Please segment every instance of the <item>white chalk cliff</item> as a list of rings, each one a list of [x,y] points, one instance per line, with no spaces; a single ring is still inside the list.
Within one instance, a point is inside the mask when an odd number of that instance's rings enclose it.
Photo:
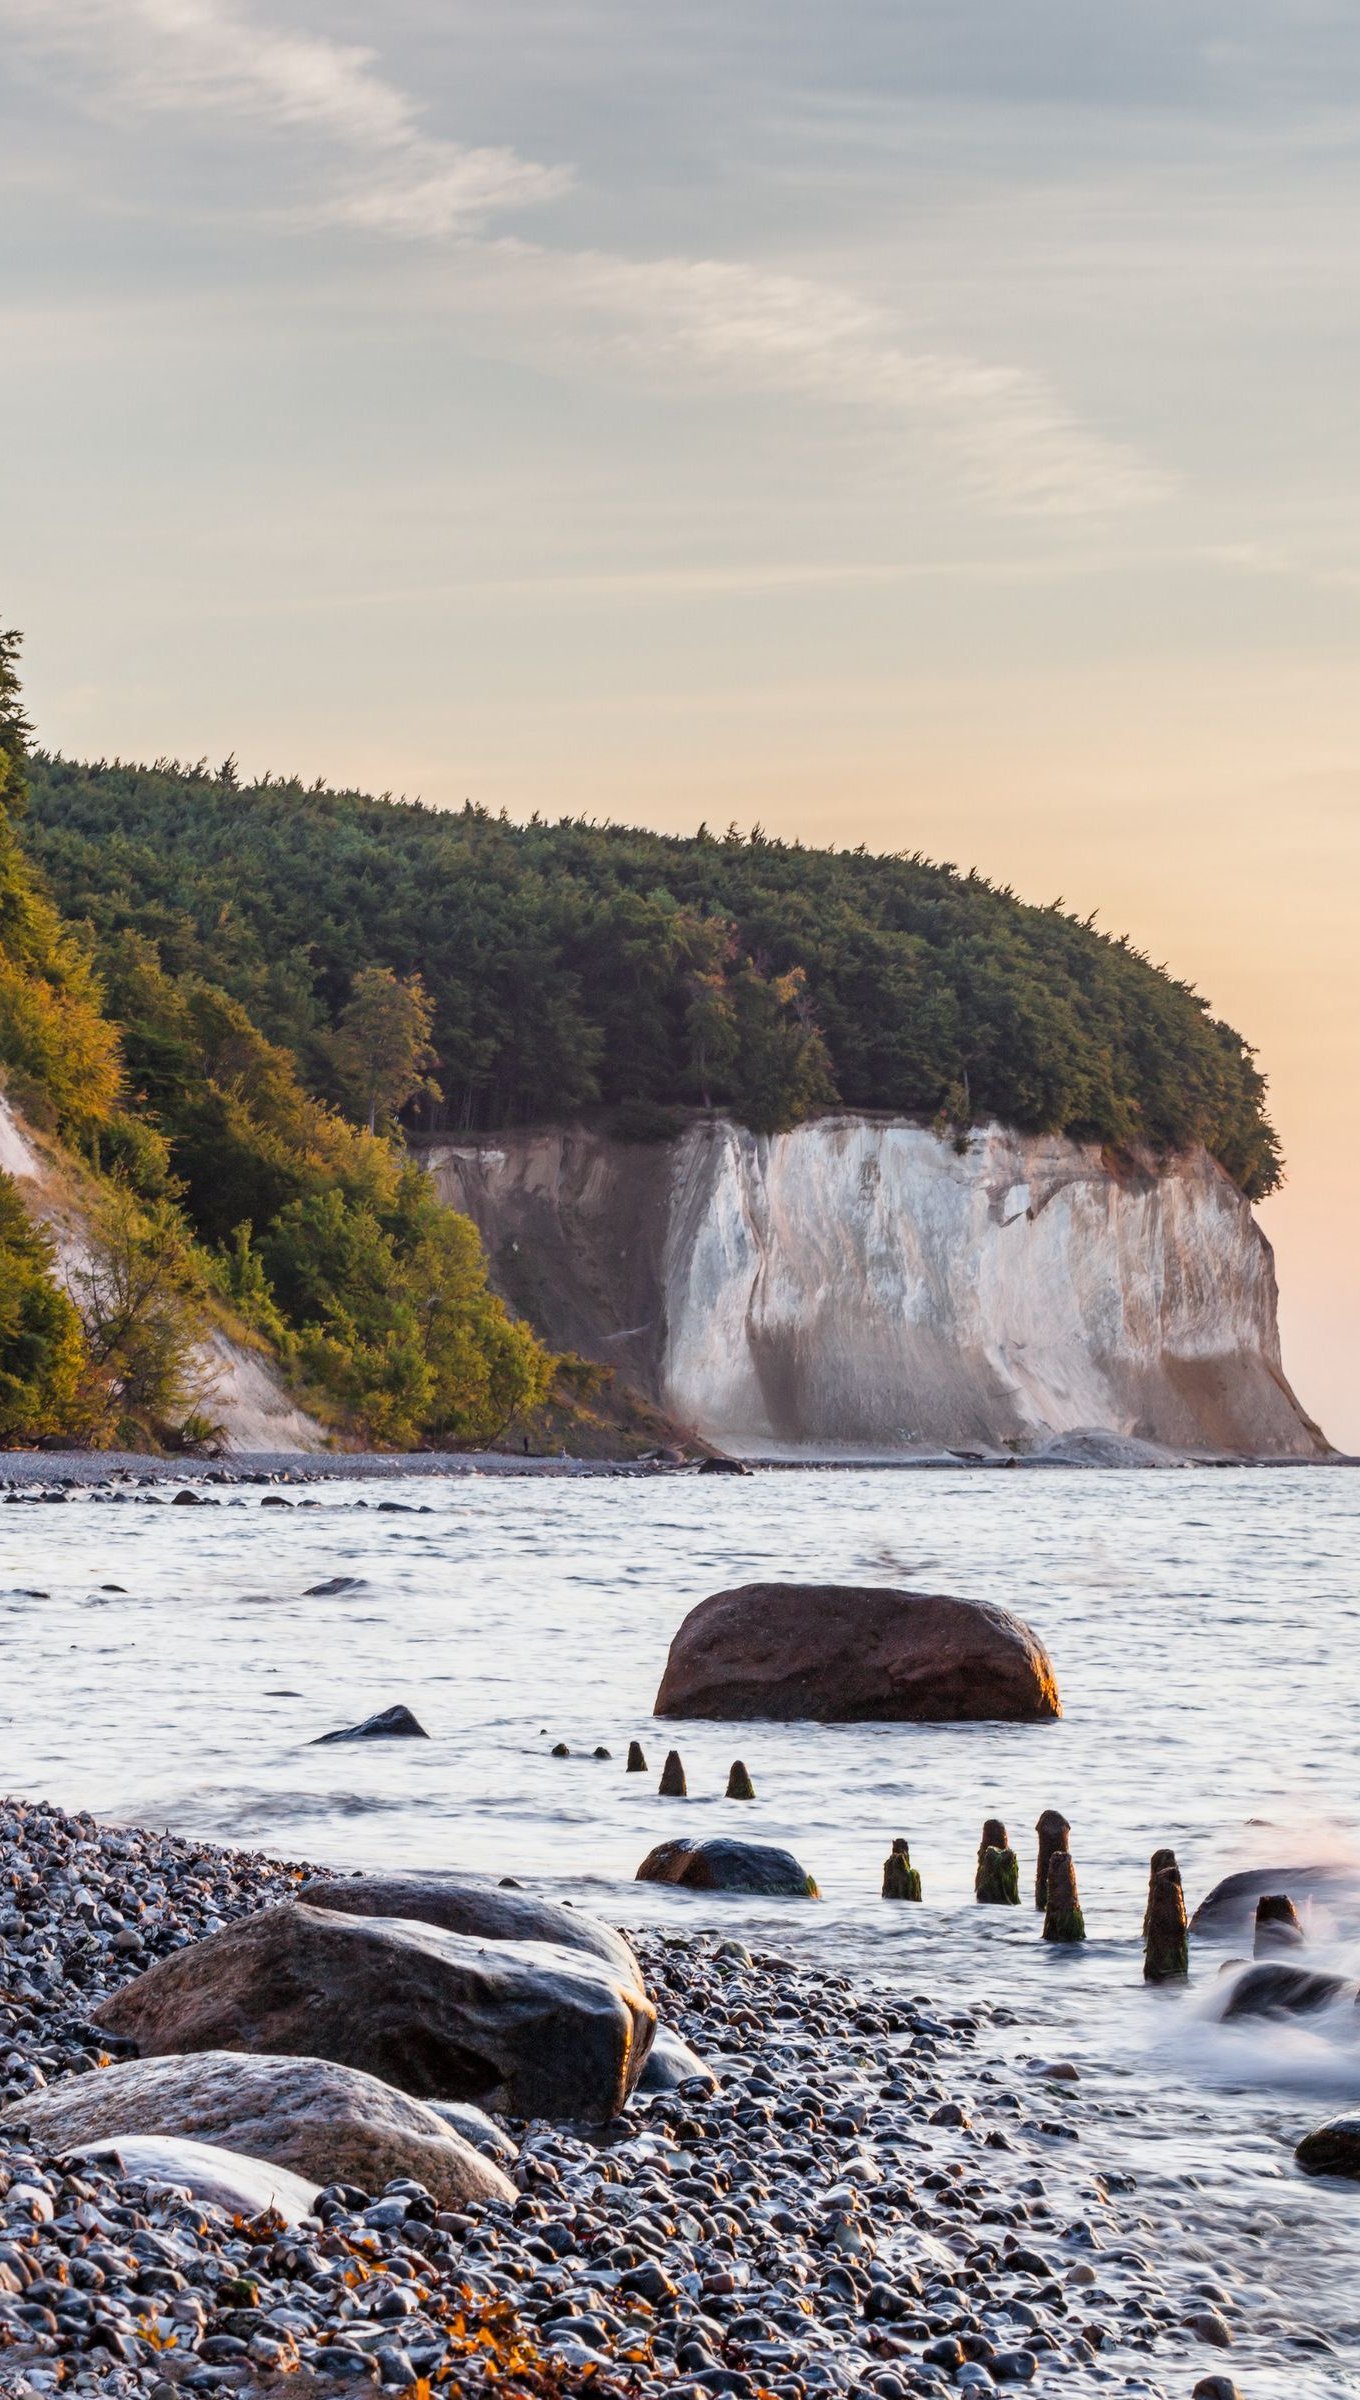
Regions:
[[[812,1458],[883,1457],[943,1449],[1030,1450],[1082,1428],[1200,1452],[1315,1457],[1327,1447],[1296,1401],[1281,1371],[1273,1255],[1242,1195],[1204,1150],[1166,1162],[1113,1160],[1097,1146],[983,1126],[959,1145],[911,1122],[839,1115],[766,1139],[721,1120],[697,1120],[672,1144],[637,1149],[576,1127],[434,1144],[426,1158],[443,1196],[477,1219],[504,1290],[552,1338],[613,1362],[679,1423],[735,1454]]]

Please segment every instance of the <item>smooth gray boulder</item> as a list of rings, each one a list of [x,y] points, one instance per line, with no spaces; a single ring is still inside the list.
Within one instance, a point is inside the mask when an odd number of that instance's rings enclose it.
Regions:
[[[126,2134],[86,2143],[65,2154],[70,2163],[99,2163],[143,2183],[187,2189],[193,2198],[234,2216],[255,2217],[269,2210],[294,2227],[313,2214],[321,2187],[289,2169],[218,2146],[181,2136]]]
[[[777,1897],[818,1898],[817,1884],[790,1852],[773,1846],[721,1837],[700,1841],[682,1837],[655,1846],[637,1870],[636,1880],[679,1885],[692,1890],[738,1892]]]
[[[136,2044],[142,2056],[214,2049],[324,2058],[356,2068],[421,2099],[467,2100],[516,2116],[606,2122],[621,2111],[634,2087],[654,2035],[655,2012],[640,1979],[591,1954],[544,1943],[477,1940],[404,1919],[360,1917],[291,1902],[242,1919],[159,1962],[99,2006],[94,2021]]]
[[[762,1583],[717,1593],[689,1611],[672,1642],[654,1713],[664,1718],[841,1722],[904,1721],[1038,1721],[1062,1715],[1053,1665],[1037,1636],[1017,1617],[989,1603],[888,1588]]]
[[[703,2080],[710,2089],[716,2089],[716,2078],[704,2060],[667,2026],[659,2025],[637,2089],[645,2093],[660,2093],[674,2090],[695,2079]]]
[[[191,2055],[144,2058],[63,2080],[22,2098],[0,2113],[0,2127],[23,2127],[42,2150],[59,2154],[106,2139],[118,2143],[137,2135],[185,2137],[289,2170],[316,2186],[342,2181],[376,2195],[394,2178],[422,2181],[442,2207],[457,2208],[475,2199],[516,2198],[515,2188],[499,2170],[420,2102],[366,2073],[314,2057],[255,2055],[206,2048]]]
[[[395,1917],[430,1924],[450,1932],[482,1939],[545,1942],[590,1953],[642,1984],[642,1971],[627,1939],[590,1914],[472,1878],[441,1874],[313,1878],[301,1886],[298,1897],[309,1906],[369,1917]]]

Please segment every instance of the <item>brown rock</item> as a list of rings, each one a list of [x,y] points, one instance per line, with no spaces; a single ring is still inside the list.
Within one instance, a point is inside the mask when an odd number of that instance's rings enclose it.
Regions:
[[[716,1836],[703,1842],[682,1838],[656,1845],[638,1869],[636,1880],[670,1883],[697,1890],[740,1891],[780,1897],[819,1897],[817,1885],[791,1853],[777,1847]]]
[[[642,1987],[643,1973],[626,1938],[588,1913],[469,1878],[438,1874],[312,1879],[301,1886],[298,1896],[306,1905],[358,1916],[402,1919],[432,1925],[455,1934],[496,1941],[545,1942],[595,1955]]]
[[[655,1707],[657,1716],[738,1720],[765,1718],[781,1721],[1038,1721],[1062,1714],[1052,1664],[1037,1637],[1018,1618],[990,1604],[890,1589],[792,1584],[754,1584],[714,1595],[689,1612],[673,1641]]]
[[[135,2042],[142,2056],[226,2049],[331,2059],[422,2098],[468,2100],[517,2116],[605,2122],[620,2112],[635,2084],[653,2035],[656,2013],[639,1980],[589,1953],[542,1943],[478,1940],[405,1919],[347,1916],[332,1909],[290,1904],[260,1911],[164,1959],[101,2005],[96,2022]]]
[[[407,2177],[423,2182],[440,2205],[454,2209],[471,2200],[517,2197],[506,2176],[446,2126],[432,2109],[362,2072],[324,2060],[206,2050],[192,2055],[147,2058],[61,2081],[12,2105],[0,2115],[0,2126],[23,2126],[43,2152],[62,2153],[99,2141],[137,2135],[184,2136],[288,2169],[318,2186],[341,2180],[376,2195],[388,2181]]]

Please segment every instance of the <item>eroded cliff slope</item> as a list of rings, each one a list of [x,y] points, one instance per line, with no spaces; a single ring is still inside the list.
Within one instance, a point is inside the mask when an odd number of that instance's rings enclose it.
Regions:
[[[919,1124],[840,1114],[767,1139],[722,1120],[696,1121],[671,1145],[625,1146],[578,1126],[433,1145],[426,1160],[443,1196],[477,1220],[505,1294],[551,1339],[611,1363],[679,1423],[738,1455],[884,1457],[942,1448],[1029,1449],[1053,1435],[1091,1428],[1199,1452],[1315,1457],[1327,1450],[1281,1372],[1273,1256],[1240,1192],[1202,1149],[1159,1168],[1151,1160],[1114,1162],[1096,1146],[984,1126],[960,1146]]]

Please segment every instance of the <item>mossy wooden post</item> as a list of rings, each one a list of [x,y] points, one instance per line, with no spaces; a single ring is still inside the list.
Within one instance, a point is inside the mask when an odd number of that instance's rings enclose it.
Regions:
[[[1049,1865],[1054,1854],[1069,1849],[1070,1824],[1059,1812],[1051,1809],[1043,1812],[1037,1821],[1035,1829],[1038,1843],[1035,1889],[1035,1907],[1041,1910],[1047,1910],[1049,1891]]]
[[[628,1773],[647,1773],[647,1760],[640,1742],[632,1740],[629,1745],[626,1767]]]
[[[1009,1845],[1006,1827],[999,1819],[988,1819],[984,1825],[978,1853],[975,1887],[975,1898],[981,1904],[1020,1905],[1018,1858]]]
[[[1152,1854],[1148,1899],[1144,1922],[1144,1979],[1152,1984],[1187,1980],[1189,1967],[1187,1916],[1180,1873],[1173,1850],[1162,1849]]]
[[[667,1755],[663,1768],[659,1786],[659,1795],[669,1797],[687,1797],[687,1783],[682,1760],[678,1751],[672,1749]]]
[[[918,1902],[922,1900],[922,1887],[920,1874],[911,1864],[908,1842],[903,1838],[899,1837],[893,1839],[891,1852],[883,1866],[882,1895],[884,1899]]]
[[[1258,1900],[1255,1915],[1253,1953],[1255,1957],[1268,1956],[1279,1950],[1301,1946],[1305,1938],[1303,1928],[1291,1899],[1285,1894],[1261,1895]]]
[[[729,1799],[740,1800],[753,1800],[756,1796],[752,1780],[744,1763],[739,1760],[731,1764],[725,1796]]]
[[[1074,1863],[1069,1852],[1063,1848],[1054,1851],[1050,1859],[1047,1896],[1042,1934],[1045,1941],[1070,1944],[1083,1942],[1087,1936],[1078,1894]]]

